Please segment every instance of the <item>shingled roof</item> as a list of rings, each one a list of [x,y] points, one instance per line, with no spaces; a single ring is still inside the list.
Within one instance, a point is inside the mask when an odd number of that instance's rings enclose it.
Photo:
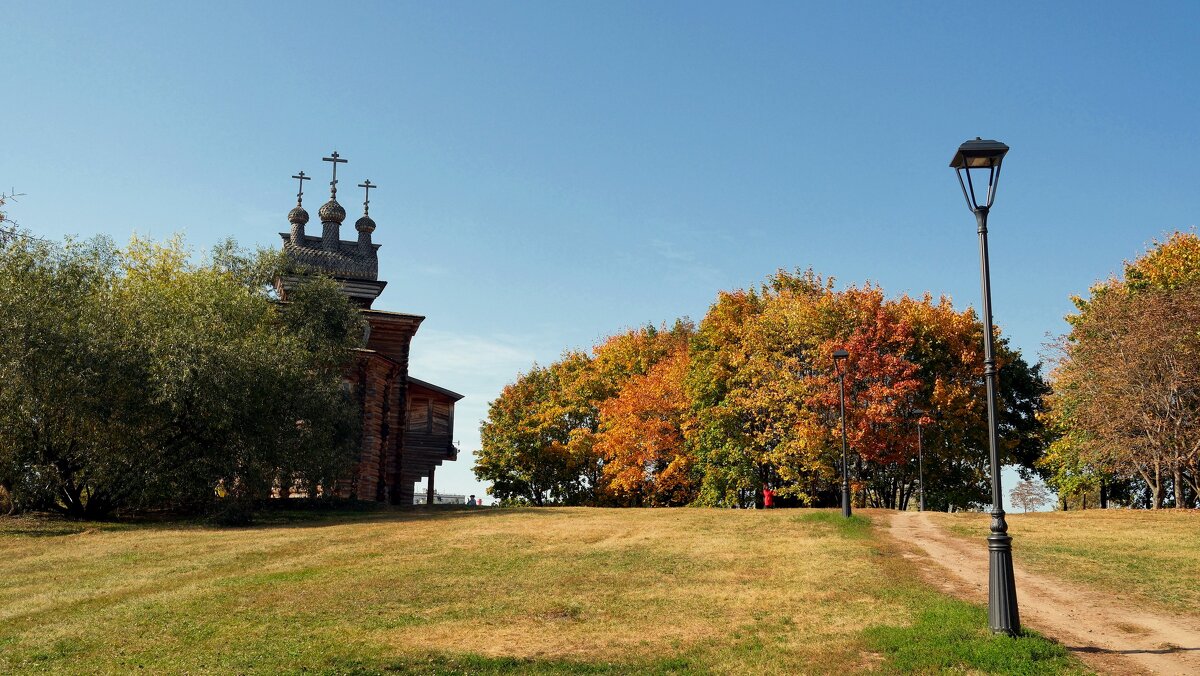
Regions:
[[[378,244],[367,244],[371,248],[365,253],[357,241],[337,240],[337,249],[329,250],[322,248],[322,237],[304,236],[299,243],[294,242],[290,233],[279,233],[283,241],[283,250],[292,264],[304,271],[311,271],[342,278],[374,281],[378,279]]]

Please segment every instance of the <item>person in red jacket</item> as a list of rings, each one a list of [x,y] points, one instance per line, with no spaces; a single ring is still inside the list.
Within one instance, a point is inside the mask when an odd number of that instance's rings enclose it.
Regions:
[[[763,503],[764,509],[768,509],[773,507],[773,503],[774,493],[768,486],[764,484],[763,491]]]

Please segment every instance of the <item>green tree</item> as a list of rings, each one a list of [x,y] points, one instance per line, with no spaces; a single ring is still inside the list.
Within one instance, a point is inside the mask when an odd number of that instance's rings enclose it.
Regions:
[[[585,462],[571,450],[572,432],[579,423],[563,410],[560,394],[567,388],[562,378],[565,368],[535,366],[505,388],[489,406],[489,416],[481,426],[481,447],[473,470],[478,479],[491,482],[490,493],[503,502],[525,502],[539,506],[555,502],[573,502],[584,489]],[[585,360],[586,356],[575,353],[568,358],[568,362]]]
[[[19,507],[59,509],[74,516],[101,517],[121,509],[160,507],[193,510],[248,501],[297,489],[314,496],[335,483],[353,456],[355,413],[340,387],[340,371],[362,335],[361,320],[331,280],[313,279],[287,306],[275,302],[268,282],[283,262],[275,253],[245,254],[227,242],[206,261],[196,264],[178,239],[163,246],[136,239],[122,250],[105,240],[56,244],[25,238],[10,239],[0,260],[0,285],[10,290],[0,300],[0,479]]]

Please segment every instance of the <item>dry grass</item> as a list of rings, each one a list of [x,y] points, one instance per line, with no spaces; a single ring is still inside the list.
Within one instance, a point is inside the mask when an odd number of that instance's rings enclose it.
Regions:
[[[1010,534],[1014,537],[1014,559],[1031,570],[1076,581],[1172,612],[1200,615],[1200,511],[1087,510],[1009,515]],[[990,518],[987,514],[936,515],[956,533],[985,538]]]
[[[0,519],[0,672],[25,671],[121,673],[142,668],[155,672],[377,672],[446,673],[511,671],[622,673],[629,671],[743,673],[843,672],[878,666],[883,657],[870,651],[866,627],[912,625],[928,598],[902,559],[887,555],[864,522],[845,524],[816,513],[681,509],[675,510],[556,509],[416,512],[381,512],[241,529],[172,525],[113,526]]]

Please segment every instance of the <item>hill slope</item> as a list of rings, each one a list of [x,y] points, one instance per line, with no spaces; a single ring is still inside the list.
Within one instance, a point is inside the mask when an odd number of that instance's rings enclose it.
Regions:
[[[689,509],[625,510],[547,508],[374,513],[309,517],[254,528],[222,529],[185,524],[107,525],[12,519],[0,521],[0,671],[121,672],[142,668],[157,672],[489,672],[598,673],[659,672],[775,673],[962,669],[1056,674],[1080,669],[1061,647],[1034,636],[1014,641],[987,635],[984,611],[927,589],[910,563],[892,551],[885,537],[859,516],[848,523],[833,513],[809,510],[749,511]]]

